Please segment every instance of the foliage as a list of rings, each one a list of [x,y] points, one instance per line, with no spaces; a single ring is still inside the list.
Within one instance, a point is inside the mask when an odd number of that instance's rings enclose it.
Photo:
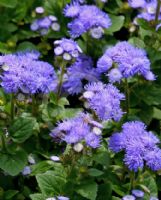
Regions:
[[[161,23],[160,18],[149,21],[141,18],[137,19],[137,24],[134,20],[140,10],[129,7],[128,1],[120,0],[109,0],[106,2],[99,0],[86,0],[85,4],[89,5],[94,4],[101,10],[109,15],[111,22],[111,26],[103,30],[104,34],[101,38],[97,39],[90,36],[90,31],[75,39],[83,53],[91,57],[93,68],[88,69],[88,63],[80,67],[76,74],[72,67],[75,61],[73,56],[71,61],[64,61],[62,57],[54,55],[54,42],[63,38],[70,38],[68,27],[71,19],[64,16],[63,10],[70,0],[47,0],[43,1],[37,0],[20,1],[16,0],[0,0],[0,51],[1,55],[7,55],[13,53],[31,51],[40,51],[40,60],[50,63],[54,69],[57,77],[57,89],[46,94],[42,94],[38,92],[35,94],[28,94],[21,91],[14,94],[7,93],[3,87],[2,80],[3,73],[6,66],[2,64],[0,55],[0,63],[1,67],[0,74],[1,83],[0,92],[0,181],[0,199],[5,200],[21,200],[25,199],[40,200],[48,200],[46,199],[62,196],[68,197],[72,200],[118,200],[131,193],[132,189],[138,189],[144,191],[145,195],[142,199],[147,200],[152,196],[158,197],[161,192],[161,170],[152,171],[148,168],[139,169],[137,172],[130,171],[123,162],[124,152],[113,153],[109,147],[109,138],[115,133],[120,131],[123,124],[128,121],[141,121],[147,125],[147,129],[151,131],[160,139],[161,111],[161,72],[160,68],[161,58],[161,28],[156,29],[156,26]],[[97,62],[106,50],[114,46],[121,41],[127,41],[133,46],[144,49],[151,64],[151,69],[156,77],[156,81],[149,81],[138,75],[127,78],[124,77],[121,81],[113,84],[125,95],[124,100],[119,103],[123,112],[121,120],[115,121],[112,119],[104,121],[98,119],[96,109],[90,110],[87,101],[84,86],[87,82],[93,82],[93,77],[97,77]],[[82,127],[73,127],[74,121],[71,120],[81,112],[90,113],[90,117],[101,126],[101,136],[97,135],[101,144],[98,148],[93,148],[83,139],[79,140],[82,146],[76,146],[63,138],[63,134],[70,131],[65,129],[61,129],[62,134],[59,142],[54,138],[51,137],[51,132],[59,127],[60,122],[70,121],[72,129]],[[32,31],[30,27],[34,20],[46,16],[55,15],[61,30],[55,31],[50,28],[45,36],[37,31]],[[70,93],[69,91],[77,80],[82,92]],[[103,84],[109,84],[108,75],[102,74],[99,78]],[[103,98],[111,98],[104,95],[95,103],[101,106],[105,102]],[[45,11],[41,14],[36,13],[35,8],[43,7]],[[71,75],[72,79],[70,86],[65,83]],[[24,171],[26,166],[31,170],[28,172]],[[119,64],[114,63],[112,66],[118,67]],[[89,122],[91,131],[93,127]],[[64,51],[68,51],[66,47]]]

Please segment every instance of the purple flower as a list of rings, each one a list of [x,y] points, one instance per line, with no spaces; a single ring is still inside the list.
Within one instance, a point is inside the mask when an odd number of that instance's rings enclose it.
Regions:
[[[157,5],[157,0],[136,0],[138,1],[132,0],[128,0],[130,6],[134,8],[143,8],[139,11],[141,11],[137,16],[136,18],[140,18],[144,19],[148,21],[155,20],[155,16]],[[161,17],[161,9],[160,12],[158,19],[159,18],[160,21]],[[137,24],[136,19],[135,21],[134,19],[134,24],[138,25]]]
[[[70,200],[68,197],[62,196],[57,196],[57,200]]]
[[[88,146],[92,148],[98,148],[100,145],[101,140],[101,136],[99,136],[91,132],[92,133],[90,133],[85,136],[85,140],[87,145]]]
[[[146,3],[146,1],[144,0],[128,0],[130,6],[134,8],[143,8]]]
[[[121,78],[128,78],[133,76],[137,74],[140,75],[144,76],[147,80],[155,80],[155,76],[150,70],[150,62],[148,58],[147,57],[145,50],[132,46],[130,43],[126,42],[120,42],[113,47],[112,47],[106,50],[105,54],[100,58],[97,64],[97,68],[98,72],[103,73],[108,73],[109,81],[113,83],[115,82],[119,82]],[[109,73],[107,72],[110,68],[111,70]],[[112,66],[112,62],[113,64],[113,69]]]
[[[92,131],[95,126],[94,124],[93,126],[93,121],[94,121],[88,114],[80,113],[75,117],[71,119],[65,120],[63,122],[59,123],[57,127],[51,131],[50,136],[55,140],[59,139],[62,143],[64,141],[69,144],[77,144],[83,141],[85,141],[87,146],[91,147],[92,148],[96,148],[100,146],[101,139],[101,135],[97,135],[93,132]],[[99,124],[97,121],[96,124]]]
[[[119,69],[115,68],[114,68],[110,70],[108,74],[109,79],[111,83],[120,82],[121,78],[122,80],[122,75]]]
[[[46,17],[44,17],[40,19],[38,19],[38,24],[40,29],[43,28],[48,29],[50,27],[51,23],[51,21],[47,15]]]
[[[76,17],[79,15],[80,10],[80,6],[78,2],[74,2],[74,3],[68,5],[68,3],[66,6],[64,10],[64,15],[67,17],[73,17],[71,18]]]
[[[35,12],[39,14],[45,13],[44,12],[44,8],[42,7],[36,7]]]
[[[22,172],[23,175],[25,176],[30,174],[31,173],[31,169],[30,166],[26,166],[26,168],[25,166]]]
[[[129,122],[125,123],[122,127],[123,128],[122,132],[113,134],[110,138],[109,143],[109,147],[112,151],[117,152],[124,150],[125,152],[125,156],[124,161],[130,170],[132,170],[136,172],[140,168],[142,169],[144,166],[144,162],[150,168],[154,171],[161,169],[161,150],[156,145],[160,142],[158,138],[151,132],[146,131],[146,127],[142,122],[136,121],[132,121],[134,122]]]
[[[78,37],[84,33],[89,31],[91,32],[91,36],[97,39],[101,37],[104,32],[103,29],[108,28],[110,27],[111,23],[111,21],[108,15],[95,6],[93,5],[80,5],[76,3],[74,4],[67,5],[64,11],[65,16],[72,17],[74,18],[73,21],[68,24],[69,31],[72,37],[74,38]]]
[[[62,55],[65,60],[72,60],[70,59],[74,58],[78,57],[81,52],[82,54],[82,51],[78,45],[74,40],[70,39],[63,38],[60,40],[56,40],[54,43],[55,47],[54,52],[56,56]]]
[[[154,171],[160,170],[161,168],[161,149],[160,149],[157,147],[156,147],[152,150],[147,151],[145,156],[144,157],[144,158],[146,161],[147,166],[153,170]]]
[[[108,71],[112,66],[113,61],[112,60],[111,58],[105,55],[104,55],[98,60],[97,64],[97,68],[99,73],[103,73]]]
[[[134,196],[139,198],[144,197],[144,192],[142,190],[134,189],[132,191],[132,195],[134,195]]]
[[[96,70],[93,66],[93,62],[91,58],[87,56],[83,55],[80,55],[76,60],[76,62],[67,69],[67,74],[66,79],[63,86],[65,90],[66,91],[70,94],[77,94],[82,92],[83,90],[83,80],[90,82],[93,82],[98,80],[99,79],[99,75],[96,71]]]
[[[1,85],[6,92],[9,93],[16,93],[20,92],[28,94],[43,93],[48,93],[55,90],[57,85],[57,78],[53,68],[49,63],[42,61],[38,61],[39,53],[33,52],[20,52],[20,53],[1,56],[0,60],[1,60],[0,64],[1,66],[5,65],[9,67],[8,70],[3,71],[2,75],[1,76]]]
[[[123,197],[122,200],[135,200],[136,198],[134,196],[130,195],[127,195]]]
[[[135,200],[136,198],[134,196],[130,195],[127,195],[123,197],[122,200]]]
[[[151,200],[160,200],[156,197],[151,196],[150,199]]]
[[[55,16],[51,15],[50,15],[48,16],[47,16],[37,19],[34,20],[30,26],[30,29],[33,31],[40,31],[38,32],[42,35],[46,35],[49,31],[49,30],[58,31],[60,30],[60,26],[58,22],[57,23],[57,18]],[[41,7],[37,7],[39,8],[38,10],[39,12]]]
[[[120,101],[124,99],[124,95],[120,93],[118,89],[114,86],[110,84],[106,85],[104,85],[100,82],[96,83],[92,83],[85,86],[85,90],[88,92],[93,92],[93,95],[89,96],[90,97],[86,99],[89,105],[89,109],[90,108],[95,111],[95,112],[100,119],[103,120],[112,120],[119,121],[123,114],[123,113],[120,107]]]

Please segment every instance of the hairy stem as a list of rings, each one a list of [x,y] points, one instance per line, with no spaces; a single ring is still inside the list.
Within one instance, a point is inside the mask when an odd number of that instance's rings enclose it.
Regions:
[[[130,179],[129,192],[131,192],[131,190],[135,188],[135,173],[134,172],[130,172]]]
[[[15,113],[15,103],[14,94],[11,94],[11,106],[10,113],[11,121],[15,120],[14,119]]]
[[[126,101],[126,107],[127,117],[129,113],[130,101],[130,93],[129,88],[128,81],[129,80],[125,79],[125,87]]]
[[[35,95],[32,95],[32,115],[35,116],[37,115],[37,106],[36,99]]]
[[[161,4],[161,0],[157,0],[157,5],[155,17],[155,25],[159,24],[158,23],[160,11]]]
[[[3,133],[1,133],[1,140],[2,150],[6,152],[7,152],[6,142],[5,141],[5,137]]]
[[[57,96],[57,102],[59,100],[61,93],[63,82],[63,78],[65,71],[65,65],[63,61],[61,68],[61,72],[59,78],[59,82]]]

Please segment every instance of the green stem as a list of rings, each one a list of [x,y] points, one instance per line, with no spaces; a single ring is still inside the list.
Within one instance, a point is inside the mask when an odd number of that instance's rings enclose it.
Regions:
[[[134,172],[130,172],[130,182],[129,191],[130,193],[133,188],[134,190],[135,184],[135,173]]]
[[[158,23],[159,17],[160,12],[161,2],[160,0],[157,0],[157,5],[155,17],[155,25],[159,24]]]
[[[37,108],[36,99],[35,95],[32,95],[32,115],[35,116],[37,115]]]
[[[7,149],[4,135],[5,134],[1,133],[1,138],[2,150],[5,150],[3,151],[7,152]]]
[[[128,81],[129,80],[125,79],[125,87],[126,101],[126,107],[127,117],[129,113],[130,101],[130,93],[129,88]]]
[[[15,105],[14,94],[11,94],[11,108],[10,112],[11,120],[12,122],[14,120],[15,112]]]
[[[65,71],[65,65],[63,61],[61,68],[61,72],[59,78],[59,82],[57,96],[57,102],[59,100],[61,93],[63,82],[63,78]]]

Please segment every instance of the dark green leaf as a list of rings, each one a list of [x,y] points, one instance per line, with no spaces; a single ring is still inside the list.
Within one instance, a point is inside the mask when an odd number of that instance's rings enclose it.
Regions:
[[[90,200],[94,200],[96,199],[98,187],[96,183],[91,181],[86,181],[86,183],[79,186],[76,190],[77,193],[86,198]]]
[[[48,195],[57,195],[63,193],[64,188],[66,183],[66,177],[60,172],[62,171],[57,171],[57,169],[56,168],[54,172],[54,170],[52,171],[47,171],[46,173],[42,174],[38,174],[36,177],[38,184],[43,194]]]
[[[5,7],[14,8],[16,6],[17,2],[17,0],[0,0],[0,5]]]
[[[36,119],[31,117],[30,118],[18,117],[20,118],[16,119],[9,129],[9,132],[14,142],[21,143],[28,139],[33,133],[34,126],[36,125]]]
[[[9,174],[13,176],[14,176],[21,172],[25,166],[27,162],[27,156],[26,152],[22,151],[24,150],[18,149],[20,150],[16,150],[13,154],[1,153],[0,154],[1,159],[0,164],[0,168]]]
[[[39,193],[30,195],[30,198],[33,200],[44,200],[45,198],[43,194],[37,194]]]
[[[103,172],[97,169],[93,168],[90,168],[92,169],[88,169],[90,170],[88,171],[90,176],[94,176],[95,177],[99,176],[103,174]]]
[[[106,33],[112,33],[120,30],[122,27],[124,23],[125,18],[126,17],[122,16],[109,15],[112,22],[112,24],[106,31]]]

